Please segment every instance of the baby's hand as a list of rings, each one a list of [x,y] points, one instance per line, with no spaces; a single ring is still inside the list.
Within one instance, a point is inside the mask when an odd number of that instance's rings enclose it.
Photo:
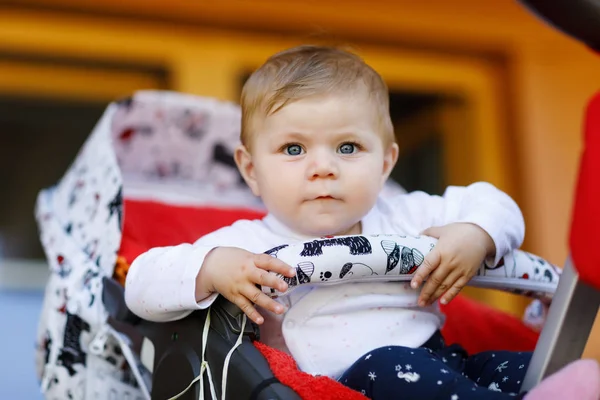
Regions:
[[[419,305],[424,306],[432,304],[444,293],[444,297],[440,300],[443,305],[451,301],[478,271],[486,257],[495,255],[495,245],[489,234],[477,225],[469,223],[454,223],[440,227],[433,227],[426,230],[421,234],[433,237],[438,239],[437,244],[426,256],[422,264],[417,270],[411,282],[412,288],[418,288],[426,278],[427,279],[419,298]]]
[[[253,305],[256,304],[279,315],[284,312],[283,306],[262,292],[260,287],[265,286],[276,289],[281,292],[287,291],[288,284],[276,275],[268,272],[274,272],[289,277],[295,276],[296,272],[292,267],[272,256],[265,254],[255,254],[242,249],[231,247],[221,247],[213,249],[206,257],[197,279],[197,292],[219,293],[235,304],[253,321],[258,324],[262,324],[264,320]]]

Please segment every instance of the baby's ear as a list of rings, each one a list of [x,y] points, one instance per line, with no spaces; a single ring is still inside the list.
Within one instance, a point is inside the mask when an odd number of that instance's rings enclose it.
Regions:
[[[235,150],[234,154],[234,158],[238,168],[243,178],[254,194],[254,195],[259,196],[258,184],[257,184],[255,176],[255,171],[253,161],[250,153],[245,146],[239,145]]]
[[[398,145],[394,142],[387,147],[384,151],[382,181],[382,186],[386,182],[398,159],[399,153],[399,149]]]

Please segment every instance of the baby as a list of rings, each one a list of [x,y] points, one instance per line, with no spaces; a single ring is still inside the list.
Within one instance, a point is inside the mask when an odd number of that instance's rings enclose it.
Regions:
[[[274,55],[250,77],[243,89],[241,143],[234,156],[239,169],[252,191],[263,201],[269,213],[263,220],[242,220],[203,237],[194,243],[150,250],[133,261],[126,282],[126,301],[130,309],[145,320],[166,321],[183,318],[194,310],[208,308],[219,294],[238,305],[261,329],[261,338],[266,344],[292,354],[300,369],[312,374],[327,375],[372,398],[384,398],[391,393],[402,393],[403,399],[452,398],[512,398],[519,390],[531,353],[488,352],[470,356],[458,345],[446,346],[439,332],[444,320],[436,300],[447,303],[469,282],[484,261],[493,266],[508,252],[520,247],[524,234],[524,223],[520,210],[511,198],[488,183],[448,188],[443,196],[432,196],[420,191],[384,199],[379,195],[399,155],[389,112],[389,92],[382,78],[358,56],[333,47],[301,46]],[[293,277],[296,270],[264,252],[276,246],[328,235],[378,234],[429,235],[439,240],[417,271],[411,283],[377,282],[299,288],[275,300],[262,293],[260,286],[285,291],[288,285],[276,274]]]

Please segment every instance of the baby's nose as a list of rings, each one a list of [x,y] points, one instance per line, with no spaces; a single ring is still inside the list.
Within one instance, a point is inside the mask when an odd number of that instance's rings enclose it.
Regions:
[[[339,169],[333,157],[326,155],[320,155],[313,160],[309,169],[309,175],[312,179],[321,178],[332,178],[336,177],[339,173]]]

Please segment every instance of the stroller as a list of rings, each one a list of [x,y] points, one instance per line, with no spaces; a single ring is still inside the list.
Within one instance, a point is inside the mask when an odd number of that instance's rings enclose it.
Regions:
[[[247,322],[241,311],[221,297],[209,310],[197,311],[182,320],[159,324],[138,319],[124,304],[123,285],[128,265],[141,253],[152,247],[188,242],[239,219],[260,218],[265,212],[240,179],[231,156],[239,137],[240,111],[234,104],[169,92],[138,92],[131,98],[110,105],[60,184],[39,194],[36,215],[40,226],[41,238],[52,273],[47,287],[38,333],[38,372],[47,398],[125,398],[138,399],[194,398],[313,399],[365,398],[326,377],[313,377],[298,371],[289,357],[260,343],[258,328]],[[549,299],[556,290],[544,330],[540,336],[518,320],[460,296],[444,308],[448,320],[442,332],[448,342],[462,342],[470,353],[489,349],[532,350],[538,344],[523,389],[531,388],[543,377],[580,355],[600,302],[600,294],[592,287],[600,287],[600,278],[593,272],[593,258],[587,256],[595,219],[587,197],[593,188],[591,163],[600,161],[590,132],[600,126],[587,126],[590,142],[583,160],[571,245],[582,283],[570,262],[565,266],[557,289],[558,272],[540,258],[520,252],[511,259],[521,272],[509,273],[509,267],[479,275],[472,283]],[[591,103],[589,116],[600,114],[600,96]],[[536,302],[532,312],[538,316],[544,308]],[[600,20],[600,6],[594,15]]]

